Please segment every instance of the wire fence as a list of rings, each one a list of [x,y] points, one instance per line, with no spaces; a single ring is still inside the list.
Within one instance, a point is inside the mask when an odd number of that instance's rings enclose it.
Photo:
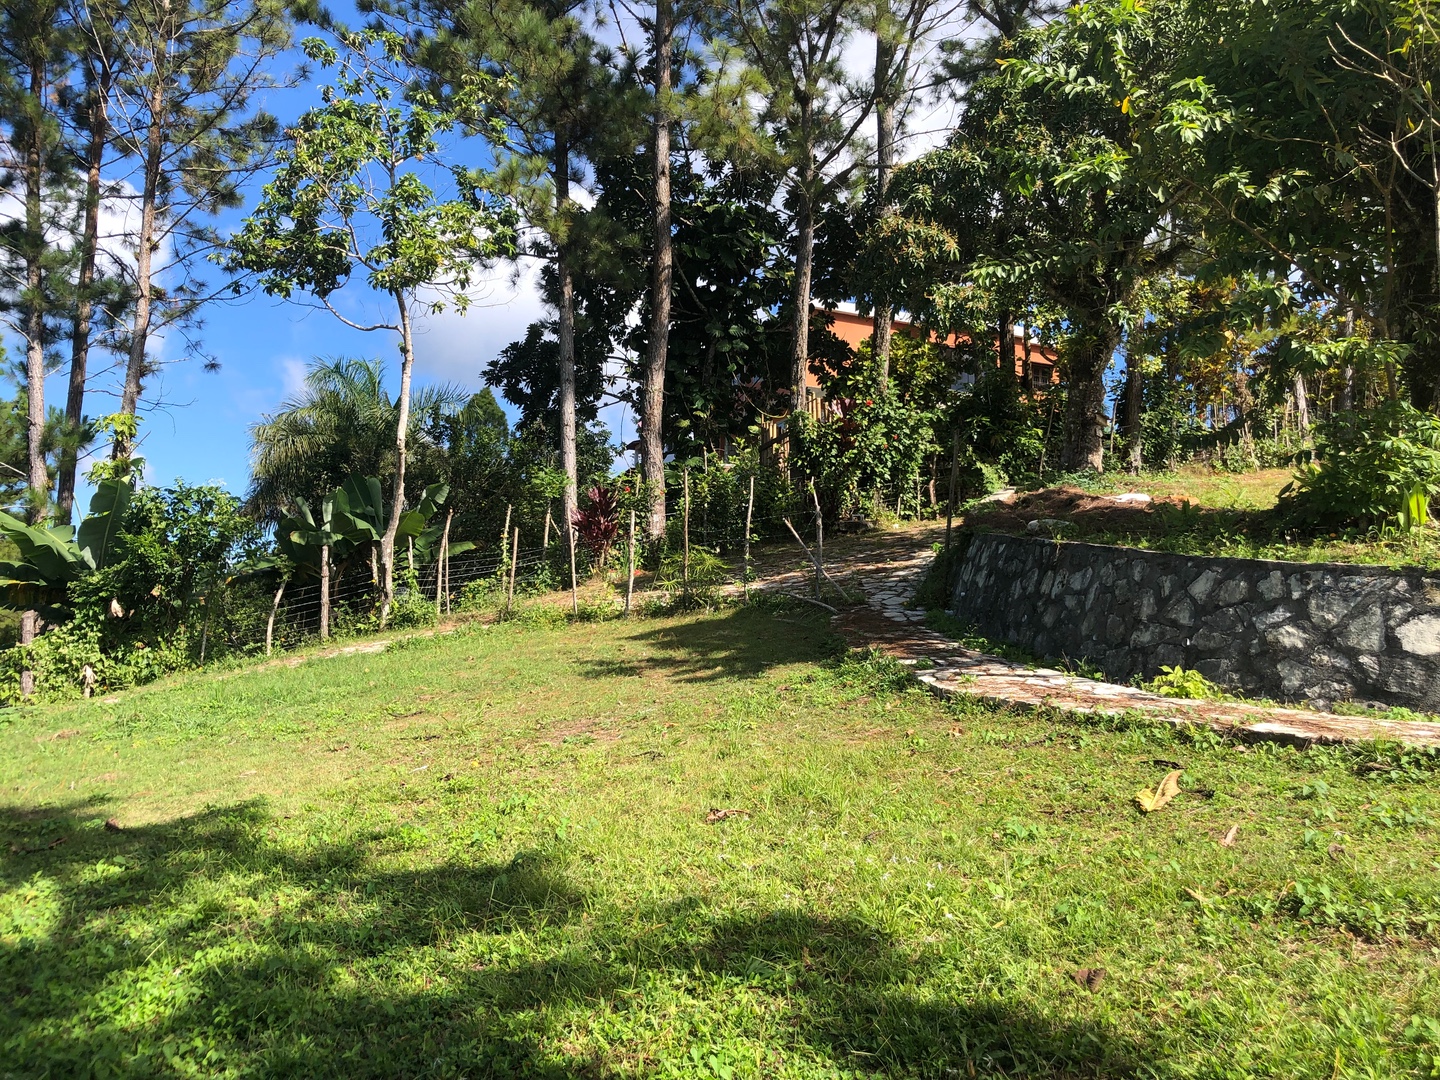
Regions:
[[[720,466],[685,475],[667,500],[667,532],[663,541],[647,543],[636,533],[637,560],[654,570],[685,545],[734,561],[744,547],[747,534],[752,542],[812,543],[822,514],[829,533],[897,520],[944,517],[947,503],[931,480],[828,499],[807,483],[793,484],[776,476],[730,475]],[[509,550],[503,550],[495,535],[481,546],[426,564],[413,564],[407,550],[397,550],[395,598],[388,625],[400,629],[429,624],[446,615],[502,606],[511,590],[518,598],[571,586],[571,559],[569,539],[557,527],[544,530],[549,542],[517,549],[512,527]],[[321,636],[322,598],[319,580],[307,575],[283,583],[236,580],[207,599],[201,651],[252,653],[291,649]],[[346,636],[379,628],[382,590],[373,560],[364,552],[336,566],[330,576],[328,629],[331,634]],[[575,574],[578,582],[588,581],[597,565],[594,556],[578,541],[575,547]],[[609,565],[626,568],[629,518],[624,514]]]

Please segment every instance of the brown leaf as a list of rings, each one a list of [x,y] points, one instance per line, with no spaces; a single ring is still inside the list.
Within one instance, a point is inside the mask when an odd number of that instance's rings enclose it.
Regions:
[[[124,830],[116,818],[113,817],[106,820],[104,824],[104,829],[110,831],[119,832]]]
[[[1238,823],[1230,827],[1219,842],[1221,846],[1228,847],[1232,847],[1235,845],[1239,830]]]
[[[1331,843],[1328,847],[1327,851],[1332,860],[1338,860],[1347,853],[1344,846],[1338,843]]]
[[[1072,978],[1083,988],[1091,992],[1097,991],[1107,972],[1104,968],[1091,968],[1083,967],[1078,969],[1073,973]]]
[[[749,811],[741,809],[732,808],[728,809],[714,808],[712,807],[708,813],[705,820],[706,824],[714,824],[733,816],[741,816],[750,817]]]
[[[1177,769],[1168,773],[1153,792],[1147,789],[1137,792],[1135,798],[1143,812],[1148,813],[1159,810],[1179,794],[1178,780],[1181,774],[1181,770]]]

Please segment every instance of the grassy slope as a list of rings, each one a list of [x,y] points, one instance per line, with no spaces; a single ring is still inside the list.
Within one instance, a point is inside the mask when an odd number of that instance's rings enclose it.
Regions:
[[[1325,532],[1297,530],[1267,512],[1277,504],[1279,492],[1293,478],[1289,470],[1267,469],[1244,473],[1226,473],[1199,466],[1188,466],[1174,472],[1144,474],[1132,477],[1120,472],[1076,479],[1068,486],[1096,495],[1135,491],[1166,499],[1188,500],[1194,509],[1189,515],[1163,519],[1158,514],[1139,529],[1119,528],[1077,516],[1065,538],[1085,542],[1134,546],[1190,554],[1301,561],[1413,566],[1440,571],[1440,534],[1434,526],[1405,534],[1368,529],[1337,529]]]
[[[473,630],[388,652],[178,679],[100,702],[11,713],[0,738],[0,1076],[968,1076],[972,1075],[1351,1076],[1432,1075],[1440,1011],[1434,774],[1408,768],[1369,769],[1353,754],[1238,747],[1143,726],[1096,726],[947,706],[912,688],[883,663],[832,660],[823,620],[751,608],[682,619]],[[1155,815],[1141,816],[1131,798],[1166,772],[1181,761],[1187,793]],[[1083,965],[1109,971],[1093,994],[1070,978]],[[711,806],[751,812],[706,825]],[[1216,842],[1238,823],[1235,847]]]

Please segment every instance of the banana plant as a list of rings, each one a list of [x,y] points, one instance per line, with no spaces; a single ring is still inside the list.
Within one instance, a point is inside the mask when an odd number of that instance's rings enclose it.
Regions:
[[[0,530],[19,551],[19,559],[0,560],[0,606],[28,611],[43,607],[64,607],[67,585],[108,565],[115,555],[120,528],[133,491],[128,479],[102,480],[92,498],[88,515],[79,526],[32,526],[9,514],[0,511]]]
[[[379,480],[373,477],[351,477],[335,493],[337,516],[348,536],[358,543],[381,541],[390,509],[383,499]],[[449,494],[448,485],[442,482],[426,488],[419,503],[402,514],[397,531],[397,544],[405,542],[413,560],[422,564],[437,558],[444,529],[444,522],[438,519]],[[453,555],[473,548],[473,542],[463,541],[449,545],[449,553]]]
[[[296,498],[297,513],[281,520],[276,531],[277,548],[296,568],[318,576],[320,589],[320,638],[327,641],[329,634],[331,568],[334,562],[345,557],[357,543],[348,530],[346,519],[337,513],[337,495],[333,493],[322,500],[317,513],[304,498]]]

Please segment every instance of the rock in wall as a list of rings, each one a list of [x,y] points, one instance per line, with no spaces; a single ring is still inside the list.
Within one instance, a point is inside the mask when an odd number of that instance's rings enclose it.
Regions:
[[[1045,658],[1086,659],[1116,681],[1155,676],[1165,665],[1196,669],[1217,683],[1250,694],[1283,700],[1383,702],[1431,711],[1440,709],[1440,575],[1382,567],[1182,556],[1145,550],[995,534],[976,534],[953,576],[953,613],[986,636],[1017,645]]]

